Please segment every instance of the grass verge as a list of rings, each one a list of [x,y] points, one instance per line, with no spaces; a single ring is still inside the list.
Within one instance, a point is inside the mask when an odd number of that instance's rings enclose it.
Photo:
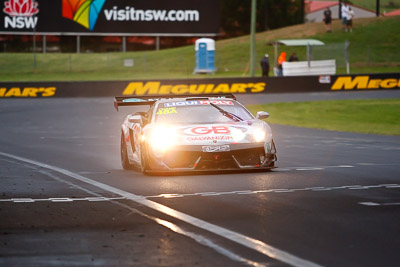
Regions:
[[[390,135],[400,135],[400,98],[395,99],[347,100],[312,101],[304,102],[276,103],[247,106],[253,114],[261,110],[269,112],[271,116],[267,121],[273,124],[277,124],[319,129],[360,133]]]

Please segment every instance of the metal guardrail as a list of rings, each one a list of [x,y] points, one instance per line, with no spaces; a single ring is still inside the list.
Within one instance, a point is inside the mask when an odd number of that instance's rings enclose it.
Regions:
[[[282,64],[283,72],[283,76],[302,76],[323,75],[336,75],[336,60],[316,60],[314,61],[285,62]]]

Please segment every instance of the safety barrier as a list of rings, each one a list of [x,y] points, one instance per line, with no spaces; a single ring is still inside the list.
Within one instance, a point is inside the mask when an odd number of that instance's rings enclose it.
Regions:
[[[8,98],[12,97],[19,98],[53,97],[96,97],[126,95],[158,95],[201,94],[232,93],[236,94],[257,93],[290,93],[313,92],[352,91],[400,89],[400,73],[387,73],[385,74],[336,75],[307,76],[299,77],[274,77],[242,78],[198,79],[162,80],[107,81],[89,82],[16,82],[0,83],[0,98]]]
[[[282,65],[283,72],[283,76],[299,76],[332,75],[336,75],[336,60],[316,60],[314,61],[310,61],[288,62],[284,62]]]

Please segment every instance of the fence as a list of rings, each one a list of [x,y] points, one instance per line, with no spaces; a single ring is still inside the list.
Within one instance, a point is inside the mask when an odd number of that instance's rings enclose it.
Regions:
[[[55,74],[60,73],[64,75],[68,74],[103,73],[114,72],[120,78],[137,78],[145,74],[144,78],[150,78],[151,74],[157,78],[161,77],[186,78],[191,75],[195,66],[195,56],[193,47],[186,47],[179,50],[162,50],[154,52],[102,53],[85,53],[77,54],[57,53],[37,54],[29,53],[0,53],[0,80],[6,80],[10,75],[39,74]],[[394,47],[365,44],[350,44],[349,51],[350,73],[399,72],[400,68],[400,53],[394,53],[399,50]],[[217,76],[248,76],[249,63],[248,50],[242,51],[234,56],[227,55],[225,51],[216,49],[216,58]],[[312,48],[312,60],[321,60],[332,59],[336,60],[337,74],[347,74],[345,42],[329,44]],[[288,59],[292,52],[296,52],[301,62],[306,60],[306,47],[285,47]],[[270,53],[271,74],[274,60],[272,48],[264,46],[256,48],[259,52],[266,50]],[[258,63],[256,69],[256,76],[262,74]],[[131,66],[124,65],[125,60],[132,60]],[[392,45],[398,48],[399,44],[393,43]],[[258,58],[262,57],[260,52]]]

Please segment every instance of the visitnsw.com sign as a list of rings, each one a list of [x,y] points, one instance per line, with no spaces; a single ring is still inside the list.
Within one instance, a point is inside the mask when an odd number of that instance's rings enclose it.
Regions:
[[[7,0],[0,2],[2,6],[0,14],[0,33],[21,34],[43,33],[56,34],[105,35],[121,34],[130,35],[136,34],[147,35],[213,35],[219,33],[219,0],[201,0],[197,1],[177,0],[51,0]]]

